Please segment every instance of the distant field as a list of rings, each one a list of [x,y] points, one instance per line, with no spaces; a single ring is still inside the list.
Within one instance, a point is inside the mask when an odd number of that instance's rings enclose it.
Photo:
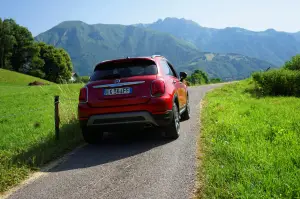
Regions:
[[[23,83],[27,85],[27,81],[31,81],[35,79],[29,76],[20,81],[16,81],[11,84],[12,80],[6,81],[5,86],[1,85],[3,79],[0,79],[0,167],[0,192],[7,190],[10,186],[14,185],[22,180],[34,169],[54,158],[61,155],[65,151],[74,147],[81,141],[81,137],[78,125],[76,121],[77,115],[77,101],[79,89],[83,84],[60,85],[56,84],[44,86],[19,86]],[[60,104],[61,128],[61,138],[58,142],[54,140],[54,95],[59,95],[61,99]],[[0,70],[1,78],[6,76]]]
[[[210,93],[205,97],[204,106],[201,117],[202,122],[201,137],[199,144],[200,148],[200,153],[199,179],[200,183],[199,194],[199,198],[300,198],[300,116],[299,112],[300,102],[300,98],[290,97],[267,97],[258,99],[247,91],[253,87],[249,80],[231,85],[227,85]]]
[[[0,69],[0,86],[5,85],[22,85],[27,86],[30,82],[37,81],[42,82],[46,84],[54,84],[54,83],[38,78],[30,76],[15,72],[3,69]]]

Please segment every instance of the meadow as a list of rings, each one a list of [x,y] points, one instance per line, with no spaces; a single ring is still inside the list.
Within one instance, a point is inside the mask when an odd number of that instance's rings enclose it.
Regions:
[[[0,193],[22,181],[33,171],[37,170],[43,165],[67,152],[82,142],[79,126],[77,120],[77,107],[79,90],[84,84],[56,84],[25,75],[0,69],[0,157]],[[54,95],[60,95],[60,139],[55,141],[54,120]],[[40,81],[50,85],[38,86],[26,86],[33,81]]]
[[[295,97],[256,97],[254,90],[254,85],[251,79],[236,83],[227,85],[221,88],[208,93],[203,102],[203,108],[201,114],[201,132],[199,142],[199,156],[198,179],[200,183],[198,190],[198,198],[300,198],[300,116],[299,111],[300,103],[300,99]]]

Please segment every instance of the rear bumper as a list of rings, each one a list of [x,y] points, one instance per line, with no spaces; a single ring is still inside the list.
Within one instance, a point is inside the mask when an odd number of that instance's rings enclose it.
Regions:
[[[95,115],[88,117],[90,118],[82,119],[80,121],[81,127],[98,127],[109,130],[117,128],[119,129],[122,128],[128,128],[126,127],[133,128],[138,128],[147,126],[151,126],[156,127],[169,125],[171,121],[172,117],[172,111],[166,111],[165,113],[157,114],[151,114],[150,112],[144,111],[138,111],[134,112],[124,112],[120,113],[100,114]]]

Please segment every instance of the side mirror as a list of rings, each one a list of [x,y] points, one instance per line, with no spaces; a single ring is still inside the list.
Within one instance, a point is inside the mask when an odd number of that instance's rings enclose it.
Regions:
[[[181,81],[186,78],[187,78],[187,73],[185,72],[180,72],[180,79]]]

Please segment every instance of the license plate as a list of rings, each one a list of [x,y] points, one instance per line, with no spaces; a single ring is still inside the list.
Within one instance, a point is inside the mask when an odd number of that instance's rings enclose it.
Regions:
[[[104,94],[105,96],[110,95],[115,95],[124,94],[128,94],[132,93],[132,88],[130,87],[124,87],[122,88],[116,88],[108,89],[104,89]]]

